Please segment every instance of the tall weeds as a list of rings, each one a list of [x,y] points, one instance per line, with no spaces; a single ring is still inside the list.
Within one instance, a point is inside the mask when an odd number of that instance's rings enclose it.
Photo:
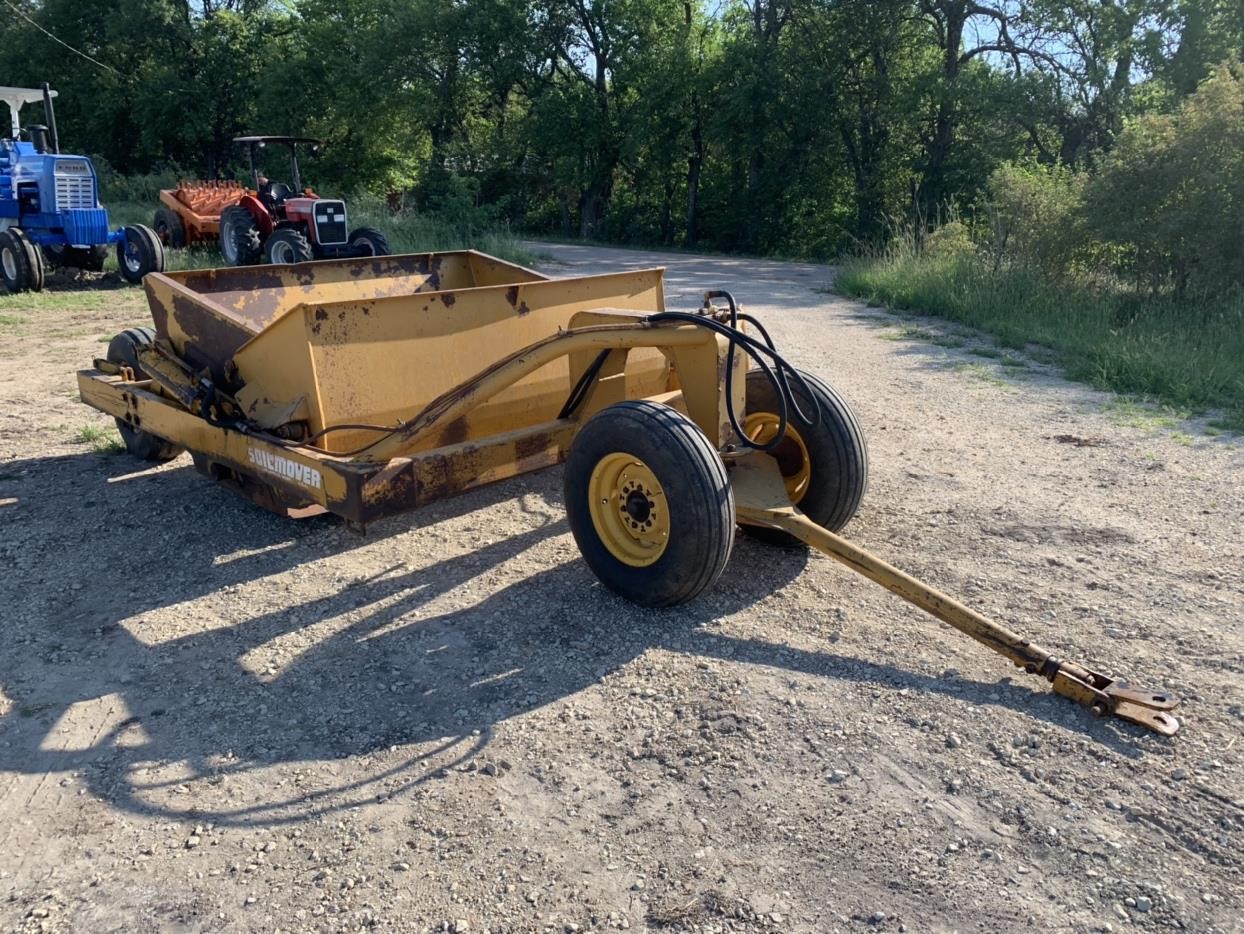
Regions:
[[[994,335],[1004,345],[1018,349],[1032,343],[1050,349],[1069,377],[1109,389],[1199,409],[1223,409],[1225,425],[1244,432],[1244,292],[1239,289],[1211,298],[1165,295],[1140,297],[1122,288],[1084,278],[1056,281],[1036,267],[995,260],[952,227],[942,227],[922,247],[914,235],[900,232],[884,250],[846,262],[835,282],[843,293],[897,308],[912,309],[957,321]]]

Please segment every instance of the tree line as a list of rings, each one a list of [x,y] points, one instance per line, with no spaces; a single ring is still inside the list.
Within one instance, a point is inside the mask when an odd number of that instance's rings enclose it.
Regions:
[[[255,132],[312,135],[330,143],[305,173],[326,190],[378,192],[404,207],[554,234],[747,252],[825,256],[884,240],[895,218],[918,224],[977,209],[1001,167],[1017,164],[1088,174],[1118,158],[1119,142],[1138,119],[1176,114],[1219,65],[1244,57],[1244,5],[1237,0],[553,0],[130,0],[96,4],[68,0],[8,0],[10,13],[0,20],[0,69],[9,85],[49,82],[59,90],[57,113],[64,146],[98,156],[117,172],[236,176],[240,168],[232,137]]]

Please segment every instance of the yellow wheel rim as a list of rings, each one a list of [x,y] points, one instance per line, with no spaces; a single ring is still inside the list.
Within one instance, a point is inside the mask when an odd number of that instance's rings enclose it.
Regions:
[[[797,504],[804,498],[809,487],[811,476],[811,463],[807,448],[800,434],[788,421],[785,437],[773,451],[768,452],[778,463],[791,502]],[[777,433],[781,421],[776,413],[761,412],[748,415],[743,424],[745,434],[753,443],[764,444],[771,440]]]
[[[651,469],[642,461],[631,454],[615,452],[601,458],[592,471],[588,486],[590,515],[597,534],[610,553],[621,562],[634,567],[645,567],[657,561],[665,551],[669,541],[670,521],[664,490]]]

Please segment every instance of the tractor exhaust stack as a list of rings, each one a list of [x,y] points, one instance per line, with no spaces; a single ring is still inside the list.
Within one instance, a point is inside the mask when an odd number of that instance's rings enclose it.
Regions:
[[[51,153],[60,154],[59,140],[50,86],[48,82],[43,82],[41,88],[48,129]]]

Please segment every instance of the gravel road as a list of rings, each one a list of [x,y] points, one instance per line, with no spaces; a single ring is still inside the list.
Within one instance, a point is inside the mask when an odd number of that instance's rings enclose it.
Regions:
[[[1066,656],[1184,696],[1183,731],[1171,740],[1088,715],[980,647],[826,558],[740,540],[722,582],[701,599],[673,611],[642,611],[604,592],[580,560],[563,516],[560,470],[501,484],[380,524],[360,539],[331,519],[280,520],[208,483],[182,458],[153,471],[80,440],[82,427],[111,425],[76,400],[73,371],[104,352],[100,339],[149,319],[138,289],[100,290],[61,304],[6,302],[0,308],[0,611],[0,931],[1006,931],[1239,930],[1244,906],[1244,443],[1062,380],[1044,364],[934,321],[894,317],[829,294],[827,266],[542,244],[555,276],[664,264],[669,307],[693,309],[703,288],[726,287],[767,324],[791,361],[829,381],[854,403],[870,443],[872,486],[848,536]]]

